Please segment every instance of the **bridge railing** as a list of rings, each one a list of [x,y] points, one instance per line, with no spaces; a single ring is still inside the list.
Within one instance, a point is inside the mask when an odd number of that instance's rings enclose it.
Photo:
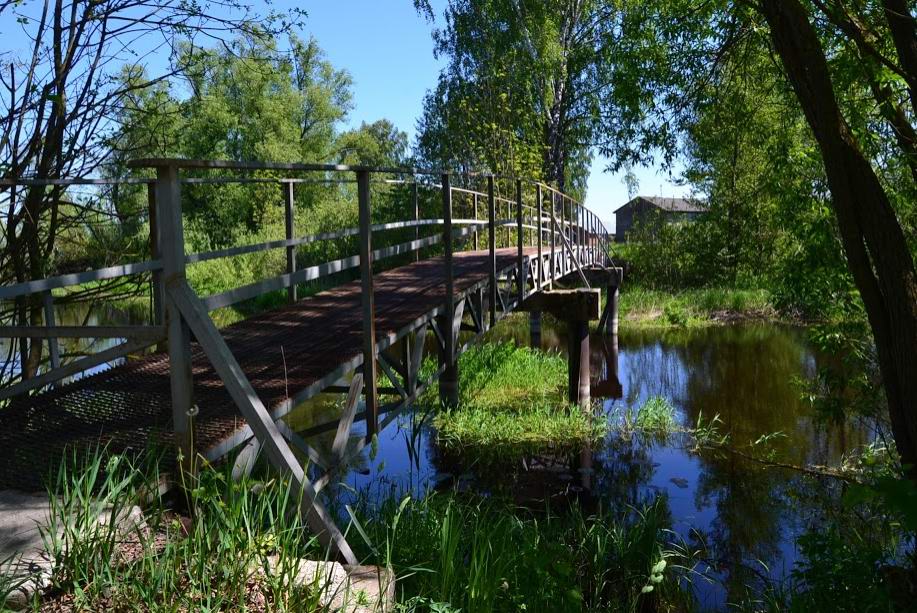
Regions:
[[[472,291],[479,291],[475,327],[478,336],[485,332],[483,288],[487,288],[490,325],[531,295],[569,273],[583,269],[607,264],[608,233],[594,214],[562,192],[540,183],[495,176],[468,176],[403,169],[313,164],[247,163],[202,160],[154,159],[131,162],[133,168],[154,169],[156,178],[129,181],[147,185],[149,206],[150,258],[139,262],[0,286],[0,300],[20,302],[42,294],[45,306],[44,326],[10,325],[0,327],[0,337],[48,340],[52,367],[38,376],[24,379],[0,392],[0,399],[27,392],[165,340],[168,344],[171,405],[175,440],[187,461],[192,457],[193,386],[191,356],[192,335],[198,343],[248,424],[251,438],[274,465],[301,486],[308,521],[319,537],[351,563],[356,561],[344,537],[315,496],[335,471],[332,467],[313,485],[288,443],[296,445],[317,462],[324,462],[281,421],[283,410],[267,410],[214,323],[209,312],[268,293],[285,290],[289,301],[296,301],[301,285],[358,269],[361,289],[362,356],[348,367],[362,369],[351,381],[347,406],[340,420],[333,450],[337,465],[343,465],[350,429],[356,414],[356,399],[363,395],[368,435],[378,432],[380,411],[377,366],[398,386],[382,354],[397,338],[375,338],[374,274],[380,262],[420,258],[424,251],[442,253],[445,301],[419,322],[421,342],[429,325],[440,339],[442,364],[434,377],[453,366],[465,346],[457,347],[463,307],[458,304]],[[182,197],[183,184],[278,183],[283,193],[285,238],[187,254]],[[149,274],[153,306],[150,326],[55,326],[52,290],[109,279]],[[321,182],[355,184],[358,226],[296,236],[294,187],[306,173],[319,173]],[[187,268],[206,261],[280,249],[286,253],[284,273],[201,297],[189,284]],[[454,253],[464,247],[479,249],[486,243],[489,264],[487,280],[456,295]],[[124,338],[123,344],[65,365],[55,355],[55,340],[69,336]],[[410,196],[401,219],[374,220],[371,185],[375,176],[383,184],[408,186]],[[297,250],[304,245],[346,240],[356,238],[358,253],[298,268]],[[285,173],[283,177],[182,177],[185,172]],[[376,246],[375,241],[383,233],[413,230],[413,238]],[[515,247],[514,264],[497,269],[497,249]],[[92,184],[91,180],[32,181],[34,186]],[[402,394],[402,407],[418,394],[426,383]],[[313,388],[320,391],[344,372],[335,371]],[[430,192],[441,201],[421,206],[421,191]],[[28,181],[7,181],[0,186],[30,185]],[[419,373],[419,359],[413,360],[411,378]],[[421,236],[423,228],[437,228],[436,234]],[[420,213],[439,209],[439,215],[427,216]]]
[[[297,253],[302,246],[356,237],[362,247],[383,232],[414,229],[414,238],[371,250],[365,260],[378,268],[379,262],[408,254],[419,260],[422,251],[444,246],[444,233],[421,236],[423,229],[444,227],[447,218],[421,216],[421,192],[442,193],[442,184],[449,182],[450,207],[463,198],[467,215],[451,218],[453,241],[473,249],[488,245],[487,227],[494,226],[494,247],[539,246],[539,256],[550,252],[551,261],[565,249],[589,251],[590,257],[582,265],[595,264],[608,253],[609,235],[597,216],[564,193],[545,184],[506,177],[456,175],[407,169],[366,168],[318,164],[246,163],[185,160],[139,160],[131,166],[157,169],[157,178],[85,179],[5,179],[0,182],[0,190],[22,187],[146,185],[150,242],[150,259],[0,286],[0,303],[42,298],[43,326],[13,320],[0,327],[0,339],[37,339],[49,346],[44,370],[27,379],[0,387],[0,400],[36,390],[161,344],[167,337],[164,314],[162,245],[181,246],[181,256],[175,251],[174,271],[206,261],[280,249],[287,253],[284,273],[202,297],[207,310],[222,309],[273,291],[286,290],[290,301],[298,299],[300,286],[362,267],[360,253],[297,268]],[[181,185],[255,184],[278,184],[283,196],[285,235],[282,239],[185,254],[183,232],[161,236],[162,216],[173,215],[167,227],[182,230]],[[404,220],[370,223],[368,230],[356,227],[296,236],[294,186],[301,184],[360,184],[360,175],[389,177],[372,182],[409,187]],[[54,292],[76,286],[139,276],[150,277],[151,325],[56,325]],[[60,354],[59,339],[120,339],[122,343],[65,363]],[[179,171],[192,169],[243,172],[322,173],[319,179],[296,176],[266,177],[179,177]],[[555,269],[537,267],[538,287],[553,282]],[[359,208],[372,220],[369,191],[358,191]],[[499,193],[501,181],[517,188],[515,194]],[[487,214],[490,202],[494,211],[493,222]],[[451,185],[457,177],[463,184]],[[162,169],[175,168],[174,174]]]

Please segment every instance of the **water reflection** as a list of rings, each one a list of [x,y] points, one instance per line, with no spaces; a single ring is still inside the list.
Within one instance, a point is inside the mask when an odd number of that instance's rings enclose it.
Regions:
[[[524,504],[543,505],[575,498],[587,505],[640,505],[662,495],[667,498],[675,532],[686,542],[704,550],[717,583],[694,583],[703,608],[723,608],[764,577],[784,578],[796,561],[795,538],[813,518],[796,491],[802,486],[796,473],[765,467],[729,453],[694,452],[682,435],[665,438],[624,437],[613,431],[598,445],[576,449],[549,449],[537,457],[516,459],[508,465],[444,454],[435,445],[435,433],[428,424],[418,427],[410,415],[398,419],[381,434],[377,456],[364,455],[365,463],[329,491],[346,500],[362,490],[381,496],[409,491],[419,495],[436,486],[469,488],[507,495]],[[759,324],[674,331],[623,331],[618,339],[591,338],[593,396],[604,396],[597,417],[607,419],[656,395],[666,397],[676,408],[680,423],[691,426],[719,415],[721,432],[729,435],[732,444],[747,449],[764,434],[781,433],[754,449],[768,452],[776,460],[793,464],[836,464],[846,452],[868,441],[867,433],[848,426],[828,428],[817,422],[800,396],[799,381],[813,377],[822,358],[807,345],[803,331],[778,325]],[[335,397],[302,406],[292,417],[298,429],[333,418],[339,408]],[[528,318],[515,317],[497,327],[491,336],[528,345]],[[564,330],[545,317],[541,333],[542,349],[562,352],[566,346]]]
[[[59,304],[54,304],[54,318],[56,325],[62,326],[146,325],[150,320],[149,308],[140,302],[116,305],[100,300],[95,300],[90,302],[82,302]],[[87,355],[98,353],[114,347],[124,342],[125,338],[59,338],[58,342],[61,358],[61,363],[65,365]],[[21,367],[19,352],[10,352],[11,339],[0,338],[0,361],[9,358],[9,362],[3,364],[3,372],[8,376],[15,376],[19,374]],[[91,368],[84,372],[61,380],[61,384],[102,371],[122,363],[125,358],[119,358]],[[42,363],[37,374],[50,370],[48,341],[43,341],[42,352]]]

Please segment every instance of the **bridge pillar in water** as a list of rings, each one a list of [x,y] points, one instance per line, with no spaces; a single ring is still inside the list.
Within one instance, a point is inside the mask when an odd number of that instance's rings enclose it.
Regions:
[[[604,317],[605,329],[605,334],[615,336],[618,334],[619,321],[619,296],[620,286],[623,280],[623,269],[619,267],[609,269],[609,283],[607,287],[607,293],[606,312]]]
[[[582,408],[588,409],[591,403],[590,380],[590,356],[589,319],[576,318],[567,320],[568,346],[568,397],[571,402],[577,404]]]
[[[438,380],[439,397],[441,402],[445,405],[451,407],[457,406],[459,401],[458,363],[454,356],[450,356],[446,348],[440,346],[438,354],[439,364],[443,371]],[[451,334],[453,317],[447,317],[443,316],[438,318],[438,325],[443,335]]]
[[[534,333],[535,314],[540,332],[540,312],[547,311],[558,319],[567,323],[568,349],[568,399],[586,409],[590,407],[591,396],[590,385],[590,355],[589,322],[600,318],[601,291],[596,288],[578,288],[574,289],[541,291],[532,295],[523,302],[519,310],[530,312],[530,324]]]

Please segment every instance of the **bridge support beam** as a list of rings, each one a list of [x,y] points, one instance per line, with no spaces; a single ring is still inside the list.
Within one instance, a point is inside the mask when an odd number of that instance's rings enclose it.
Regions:
[[[578,404],[582,409],[589,410],[591,403],[590,380],[590,355],[589,324],[588,320],[580,319],[571,319],[567,321],[568,333],[568,398],[571,403]]]
[[[530,311],[530,326],[536,312],[540,321],[540,312],[545,311],[549,312],[559,320],[567,322],[568,332],[568,397],[570,401],[578,404],[585,409],[589,409],[591,400],[590,385],[590,359],[589,322],[600,318],[601,291],[596,288],[579,288],[575,289],[543,291],[532,295],[521,305],[520,310]]]

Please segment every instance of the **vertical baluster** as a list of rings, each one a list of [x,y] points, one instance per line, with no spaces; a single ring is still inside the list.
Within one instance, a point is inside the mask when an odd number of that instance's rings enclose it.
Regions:
[[[473,216],[476,221],[478,220],[479,213],[478,198],[478,194],[474,192],[473,197]],[[479,232],[475,230],[473,241],[474,245],[474,249],[476,252],[479,248]],[[478,226],[476,224],[475,229],[477,230]]]
[[[522,182],[518,178],[516,181],[516,215],[517,237],[517,261],[518,271],[517,275],[518,287],[518,301],[520,306],[525,297],[527,277],[527,272],[524,263],[524,250],[523,217]]]
[[[294,194],[293,190],[294,184],[292,181],[281,182],[281,187],[284,201],[285,215],[285,236],[288,241],[294,239]],[[296,247],[289,244],[286,248],[286,271],[289,276],[296,272]],[[295,302],[298,298],[297,287],[295,283],[291,283],[287,289],[289,303]]]
[[[419,198],[417,180],[416,174],[414,175],[412,185],[412,194],[411,194],[413,210],[413,218],[416,223],[420,218],[419,205]],[[420,229],[419,225],[415,225],[414,232],[414,240],[417,241],[420,239]],[[420,248],[414,250],[414,260],[419,262],[420,256]]]
[[[374,294],[372,264],[372,227],[370,193],[370,176],[368,170],[357,170],[357,177],[359,220],[360,258],[363,342],[363,382],[365,401],[365,411],[367,426],[367,436],[371,437],[378,432],[377,356],[376,349],[374,310]]]
[[[536,184],[535,189],[537,224],[537,238],[538,276],[538,288],[541,289],[544,283],[543,258],[543,253],[542,214],[542,193],[540,184]]]
[[[444,368],[439,380],[440,400],[450,407],[458,404],[458,376],[455,345],[460,327],[456,321],[456,305],[455,301],[452,221],[452,197],[450,176],[444,173],[441,178],[442,190],[444,259],[445,277],[445,298],[444,313],[439,319],[444,342],[440,357],[441,364]]]
[[[44,319],[46,327],[52,327],[56,325],[55,320],[55,316],[53,306],[53,298],[51,290],[43,292]],[[58,338],[49,336],[48,340],[51,369],[56,369],[61,366],[61,362]],[[52,383],[52,387],[56,387],[57,381]]]
[[[488,176],[488,208],[489,224],[488,229],[489,251],[489,263],[488,267],[489,281],[489,296],[490,326],[493,327],[496,323],[497,288],[496,269],[496,231],[495,227],[496,219],[496,210],[494,190],[494,176]]]

